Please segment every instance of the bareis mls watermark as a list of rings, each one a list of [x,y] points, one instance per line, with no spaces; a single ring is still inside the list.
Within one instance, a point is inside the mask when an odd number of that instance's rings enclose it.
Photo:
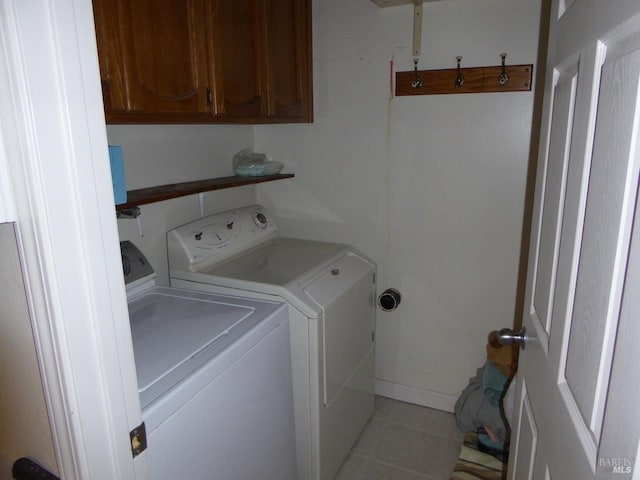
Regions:
[[[609,472],[616,474],[631,474],[633,470],[634,458],[624,457],[602,457],[598,459],[598,466],[601,470]]]

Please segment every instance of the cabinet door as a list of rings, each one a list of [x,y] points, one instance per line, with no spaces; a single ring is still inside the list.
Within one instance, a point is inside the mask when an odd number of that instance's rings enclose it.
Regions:
[[[270,117],[285,121],[312,121],[311,52],[311,9],[310,0],[266,0],[266,38],[268,61],[269,92],[268,113]]]
[[[244,119],[247,123],[267,114],[266,47],[264,40],[264,0],[211,0],[208,6],[208,33],[210,58],[213,81],[214,115],[228,119]]]
[[[208,83],[204,0],[153,0],[93,0],[103,91],[107,120],[126,121],[164,121],[189,119],[190,115],[207,114],[209,107],[207,101],[207,87]]]

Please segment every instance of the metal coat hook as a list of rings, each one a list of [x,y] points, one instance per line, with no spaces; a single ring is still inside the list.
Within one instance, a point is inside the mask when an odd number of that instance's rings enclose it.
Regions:
[[[501,53],[500,56],[502,60],[502,68],[501,73],[498,80],[500,85],[502,86],[506,85],[509,80],[509,77],[506,71],[506,67],[505,65],[507,53]]]
[[[410,85],[414,88],[421,88],[423,84],[422,85],[422,81],[418,72],[418,63],[419,59],[414,57],[413,61],[414,65],[415,79]]]
[[[458,56],[456,57],[457,63],[457,74],[455,82],[455,87],[458,88],[462,87],[464,84],[464,77],[461,72],[461,61],[463,57],[462,56]]]

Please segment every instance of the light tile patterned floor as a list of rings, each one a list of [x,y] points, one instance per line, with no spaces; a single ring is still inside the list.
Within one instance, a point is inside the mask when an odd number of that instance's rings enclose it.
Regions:
[[[363,431],[334,480],[448,480],[458,457],[463,435],[457,428],[453,414],[377,396],[376,401],[376,408],[373,416]]]

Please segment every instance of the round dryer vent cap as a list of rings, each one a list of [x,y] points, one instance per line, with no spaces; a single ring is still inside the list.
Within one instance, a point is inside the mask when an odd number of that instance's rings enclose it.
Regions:
[[[401,295],[399,291],[393,288],[387,288],[378,298],[378,304],[380,308],[384,311],[389,312],[395,310],[401,302]]]

